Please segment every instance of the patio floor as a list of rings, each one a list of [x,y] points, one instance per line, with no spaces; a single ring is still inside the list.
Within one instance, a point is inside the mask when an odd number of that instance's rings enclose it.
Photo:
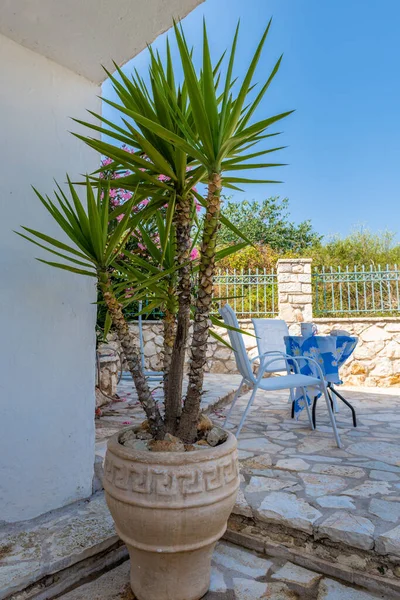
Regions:
[[[320,574],[279,559],[261,556],[233,545],[223,542],[218,544],[213,555],[210,590],[201,600],[298,600],[302,598],[308,600],[337,600],[341,598],[349,600],[375,600],[388,598],[384,593],[372,594],[355,587],[344,584],[330,578],[325,578]],[[134,600],[129,583],[129,563],[125,562],[120,566],[103,575],[94,581],[61,596],[59,600]]]
[[[239,454],[242,484],[235,513],[269,526],[269,535],[273,536],[274,526],[302,532],[312,543],[325,540],[339,548],[345,546],[390,559],[385,563],[381,561],[377,567],[381,575],[399,576],[400,536],[400,418],[398,390],[389,390],[342,388],[343,393],[356,409],[358,418],[358,428],[353,428],[349,409],[340,403],[340,411],[336,418],[343,446],[339,450],[335,444],[326,408],[320,400],[317,412],[317,430],[310,431],[305,411],[297,422],[291,419],[287,392],[259,393],[239,438]],[[234,413],[231,428],[237,424],[249,397],[249,392],[238,401],[239,408]],[[347,565],[359,568],[365,554],[357,552],[353,562],[346,556]],[[222,422],[226,409],[217,413],[212,419]]]
[[[342,449],[336,448],[325,404],[320,399],[317,411],[317,429],[311,432],[304,410],[298,421],[291,419],[287,391],[268,393],[260,391],[250,412],[239,439],[239,454],[242,484],[235,513],[259,522],[275,524],[303,532],[316,540],[324,539],[365,551],[373,551],[381,556],[400,557],[400,430],[399,391],[373,388],[342,388],[343,393],[357,410],[358,428],[353,428],[349,409],[339,402],[340,410],[336,417],[342,443]],[[120,383],[119,394],[122,401],[112,404],[97,421],[97,449],[102,454],[105,450],[106,438],[123,426],[140,421],[144,417],[129,380]],[[228,407],[220,407],[221,399],[230,397],[240,380],[240,376],[207,374],[203,406],[210,412],[213,420],[222,424]],[[231,429],[237,425],[249,397],[247,393],[239,399],[232,418]],[[155,389],[155,397],[161,397],[161,388]]]

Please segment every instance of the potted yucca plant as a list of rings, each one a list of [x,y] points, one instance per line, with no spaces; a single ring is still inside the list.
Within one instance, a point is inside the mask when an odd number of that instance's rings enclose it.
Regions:
[[[282,148],[277,147],[256,149],[255,145],[278,134],[269,132],[269,127],[288,115],[289,111],[254,122],[252,117],[279,68],[281,57],[260,89],[254,91],[253,78],[270,27],[268,23],[242,82],[233,77],[238,28],[225,66],[223,57],[213,64],[204,23],[201,69],[196,69],[181,27],[173,25],[184,79],[178,84],[168,42],[165,63],[152,50],[148,85],[136,72],[130,79],[116,66],[117,74],[109,74],[120,103],[105,100],[118,112],[115,122],[96,114],[102,125],[83,123],[116,143],[79,136],[86,143],[109,158],[107,168],[121,173],[118,179],[106,178],[102,169],[86,182],[87,212],[83,210],[74,186],[69,184],[72,202],[60,191],[56,193],[61,208],[39,196],[75,246],[67,245],[29,228],[22,235],[68,260],[68,264],[49,264],[98,278],[98,286],[128,363],[147,420],[140,428],[123,430],[109,441],[105,465],[104,491],[119,534],[131,553],[131,586],[137,600],[197,600],[206,593],[209,585],[211,554],[217,540],[223,535],[239,484],[235,437],[199,415],[208,337],[218,319],[212,314],[213,284],[216,260],[244,245],[217,253],[217,235],[221,222],[238,232],[223,215],[221,193],[223,188],[237,189],[243,183],[271,183],[269,179],[256,181],[238,175],[237,171],[273,168],[278,163],[252,161]],[[164,412],[154,402],[124,315],[123,304],[145,298],[165,311],[169,321],[165,323]],[[126,241],[136,228],[142,228],[142,235],[150,221],[160,228],[159,246],[144,237],[151,256],[149,261],[126,249]],[[123,188],[134,195],[123,205],[109,212],[109,189]],[[182,395],[186,349],[189,353],[187,393]],[[195,240],[200,247],[197,260],[189,260]],[[207,186],[204,197],[195,189],[198,184]],[[203,207],[203,215],[197,215],[195,200]],[[122,292],[128,285],[131,291],[128,301]],[[189,326],[192,321],[194,331],[189,345]],[[109,223],[118,218],[120,223],[111,230]],[[146,205],[134,210],[145,198]]]

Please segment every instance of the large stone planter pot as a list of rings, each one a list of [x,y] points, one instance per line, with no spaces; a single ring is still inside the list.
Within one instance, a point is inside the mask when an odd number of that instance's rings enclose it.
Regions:
[[[226,442],[214,448],[178,453],[138,451],[127,448],[118,443],[121,431],[109,440],[105,463],[104,485],[107,503],[114,520],[118,534],[127,545],[131,561],[131,584],[133,593],[138,600],[199,600],[209,589],[211,560],[214,546],[225,532],[228,518],[234,505],[239,484],[236,438],[230,433]]]

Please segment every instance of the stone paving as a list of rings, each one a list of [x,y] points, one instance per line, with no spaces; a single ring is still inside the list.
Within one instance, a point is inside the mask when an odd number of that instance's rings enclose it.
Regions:
[[[395,390],[380,390],[368,388],[342,388],[343,393],[357,410],[358,428],[353,428],[349,409],[339,402],[339,412],[336,417],[342,443],[341,450],[336,447],[324,402],[320,398],[317,410],[317,430],[311,431],[304,410],[298,421],[291,419],[287,391],[270,393],[259,391],[239,439],[239,454],[242,482],[235,513],[261,522],[279,524],[311,535],[316,539],[325,539],[363,550],[372,550],[381,555],[393,555],[400,558],[400,432],[399,392]],[[101,418],[97,420],[96,451],[103,457],[107,438],[126,425],[139,423],[144,417],[129,380],[120,382],[119,391],[120,401],[106,407]],[[215,422],[222,424],[229,406],[219,406],[227,397],[231,397],[240,380],[240,376],[207,374],[202,408],[210,413]],[[234,429],[239,422],[249,396],[247,392],[238,400],[228,428]],[[159,384],[154,384],[154,396],[162,401],[162,391]]]
[[[320,400],[317,412],[317,430],[311,431],[304,411],[297,422],[291,418],[286,391],[270,393],[260,392],[249,414],[239,439],[239,454],[242,483],[235,513],[266,523],[274,523],[310,534],[316,539],[325,539],[363,550],[373,550],[378,554],[400,556],[400,424],[399,397],[395,391],[391,393],[348,388],[342,392],[357,410],[358,428],[353,428],[349,409],[342,404],[336,418],[343,446],[339,450],[335,444],[326,408]],[[250,395],[246,393],[237,403],[229,428],[235,429]],[[213,420],[223,423],[226,408],[212,415]]]
[[[204,596],[203,600],[296,600],[302,598],[309,600],[366,600],[387,599],[388,596],[381,594],[374,595],[364,590],[327,578],[316,572],[298,566],[284,560],[262,556],[222,541],[217,546],[213,556],[210,591]],[[126,562],[92,582],[82,586],[60,597],[60,600],[134,600],[129,583],[129,562]]]

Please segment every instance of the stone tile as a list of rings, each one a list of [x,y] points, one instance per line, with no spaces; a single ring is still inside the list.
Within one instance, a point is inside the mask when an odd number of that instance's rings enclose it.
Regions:
[[[134,598],[130,589],[129,576],[129,572],[130,568],[129,561],[125,561],[124,563],[91,582],[83,585],[61,596],[62,600],[133,600]]]
[[[245,550],[240,549],[236,546],[220,543],[215,550],[213,557],[213,564],[228,570],[254,578],[263,577],[266,575],[273,563],[269,560],[258,556]]]
[[[375,470],[391,472],[400,474],[400,467],[394,466],[384,462],[380,461],[366,461],[368,462],[363,462],[362,467]],[[353,462],[354,459],[353,459],[349,462]]]
[[[313,466],[312,471],[316,473],[345,477],[360,479],[366,476],[366,472],[364,469],[358,467],[343,465],[335,465],[317,464]]]
[[[365,591],[355,589],[330,579],[323,579],[319,587],[318,600],[377,600],[377,596],[371,594]]]
[[[304,484],[306,493],[309,496],[313,498],[334,493],[344,489],[348,484],[344,479],[334,476],[309,473],[300,473],[299,476],[302,480]]]
[[[272,453],[276,453],[283,449],[282,447],[276,444],[272,443],[264,437],[258,437],[251,439],[244,439],[240,438],[238,444],[239,450],[254,451]]]
[[[248,579],[234,578],[233,581],[234,589],[236,597],[241,600],[261,600],[266,598],[268,584]]]
[[[319,455],[306,455],[302,454],[301,458],[307,461],[317,462],[324,463],[341,463],[342,459],[334,457],[325,456]]]
[[[104,542],[107,547],[118,540],[113,521],[102,494],[84,506],[84,508],[50,534],[46,543],[52,566],[48,572],[54,572],[65,568],[90,556],[95,552],[100,551]]]
[[[334,508],[355,509],[356,507],[352,498],[345,496],[323,496],[316,499],[318,505],[324,508]]]
[[[251,471],[257,469],[269,469],[272,465],[272,459],[270,455],[266,454],[262,454],[246,460],[240,466],[242,470]]]
[[[400,526],[399,526],[382,534],[376,539],[375,546],[375,550],[380,554],[386,555],[387,554],[393,554],[400,557]]]
[[[342,495],[345,495],[359,497],[363,498],[370,497],[376,494],[382,495],[387,493],[391,491],[391,486],[387,482],[377,481],[367,481],[353,488],[345,490]]]
[[[276,468],[279,469],[291,471],[304,471],[309,469],[310,465],[301,458],[290,458],[286,459],[279,460],[276,464]]]
[[[289,588],[285,583],[272,581],[268,583],[267,594],[263,598],[263,600],[299,600],[299,594]]]
[[[296,484],[291,481],[278,480],[266,477],[258,476],[252,476],[249,485],[246,486],[245,490],[245,494],[249,494],[258,492],[271,491],[276,491],[285,488],[292,487]]]
[[[374,542],[373,536],[374,530],[374,524],[368,519],[343,511],[337,511],[321,523],[318,527],[318,537],[326,536],[333,541],[338,542],[342,542],[348,545],[367,550],[372,549]]]
[[[313,523],[321,517],[323,514],[301,498],[297,498],[295,494],[282,492],[272,492],[265,498],[256,512],[257,517],[262,521],[267,522],[274,522],[286,525],[293,528],[297,528],[308,533],[312,533],[313,527]]]
[[[370,503],[369,508],[370,513],[377,516],[382,519],[386,521],[397,522],[400,518],[400,502],[393,502],[382,500],[384,499],[373,498]]]
[[[382,481],[399,481],[399,477],[394,473],[384,471],[376,470],[371,470],[368,476],[372,479]]]
[[[304,439],[299,445],[297,449],[299,453],[304,454],[309,454],[321,452],[326,450],[336,448],[335,442],[332,436],[324,438],[317,438],[314,433],[310,429],[309,436]]]
[[[351,444],[347,449],[348,453],[368,457],[374,459],[378,456],[382,458],[383,462],[396,466],[400,465],[400,445],[386,442],[376,441],[369,442],[362,442]]]
[[[41,564],[39,560],[30,560],[28,561],[21,561],[16,564],[3,564],[0,565],[0,599],[6,598],[11,594],[20,590],[29,585],[33,581],[40,579],[41,569]]]
[[[225,582],[223,573],[216,567],[212,565],[211,572],[210,585],[209,592],[227,592],[227,586]]]
[[[245,497],[243,490],[239,489],[236,500],[235,505],[232,512],[235,514],[247,517],[252,517],[252,510]]]
[[[278,580],[288,583],[292,583],[307,589],[312,588],[321,579],[322,575],[319,574],[289,562],[287,562],[282,568],[272,575],[271,579]]]
[[[250,458],[254,456],[254,453],[245,451],[243,450],[239,450],[238,452],[238,456],[239,460],[244,460]]]

